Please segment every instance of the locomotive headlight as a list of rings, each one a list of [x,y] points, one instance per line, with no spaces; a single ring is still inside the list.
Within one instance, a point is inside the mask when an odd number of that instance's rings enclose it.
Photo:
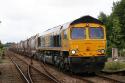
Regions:
[[[96,50],[101,53],[105,53],[105,50],[103,49],[98,49],[100,50]]]
[[[74,54],[77,52],[74,50],[72,50],[71,53]]]
[[[105,50],[103,49],[100,50],[101,53],[105,53]]]

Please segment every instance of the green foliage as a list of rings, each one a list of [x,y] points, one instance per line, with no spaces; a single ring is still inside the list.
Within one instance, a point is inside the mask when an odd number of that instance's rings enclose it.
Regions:
[[[107,62],[105,65],[104,71],[105,70],[118,70],[125,69],[125,62]]]
[[[2,43],[1,45],[0,43],[0,49],[4,48],[3,47]]]
[[[98,15],[99,20],[100,20],[105,24],[107,24],[107,15],[102,12],[101,12],[99,17]]]
[[[0,41],[0,56],[1,56],[4,50],[4,47],[2,43]]]
[[[113,3],[112,12],[109,16],[105,14],[104,14],[102,11],[98,17],[103,23],[104,21],[105,27],[106,25],[107,35],[107,41],[108,39],[107,44],[108,42],[107,48],[108,52],[107,50],[107,54],[111,54],[111,48],[114,47],[119,48],[117,49],[121,50],[125,48],[125,0],[120,0],[122,1],[119,1],[115,3]]]
[[[121,56],[125,56],[125,49],[121,50],[120,49],[120,54]]]

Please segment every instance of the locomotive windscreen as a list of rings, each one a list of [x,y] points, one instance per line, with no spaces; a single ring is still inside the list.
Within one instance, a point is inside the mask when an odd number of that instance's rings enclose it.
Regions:
[[[104,31],[102,27],[96,27],[98,28],[92,27],[89,28],[89,33],[90,39],[103,39],[104,37]]]
[[[71,38],[74,39],[85,39],[85,32],[86,34],[85,30],[87,29],[83,28],[79,28],[73,27],[71,30]]]

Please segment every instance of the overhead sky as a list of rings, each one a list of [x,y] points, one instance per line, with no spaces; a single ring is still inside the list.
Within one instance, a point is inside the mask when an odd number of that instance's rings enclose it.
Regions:
[[[100,12],[103,12],[109,15],[111,12],[113,4],[113,2],[120,1],[118,0],[0,0],[0,21],[2,21],[2,23],[0,23],[0,39],[3,43],[10,42],[19,42],[20,40],[24,40],[29,37],[38,33],[41,33],[46,30],[53,27],[58,25],[63,24],[66,22],[68,22],[85,15],[90,15],[97,18]]]

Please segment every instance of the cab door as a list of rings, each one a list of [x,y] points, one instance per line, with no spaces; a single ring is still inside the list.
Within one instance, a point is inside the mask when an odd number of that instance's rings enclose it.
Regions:
[[[62,45],[62,50],[64,51],[68,51],[69,46],[68,35],[68,30],[66,28],[64,31],[63,29],[61,36],[62,34],[62,43],[61,41]]]

